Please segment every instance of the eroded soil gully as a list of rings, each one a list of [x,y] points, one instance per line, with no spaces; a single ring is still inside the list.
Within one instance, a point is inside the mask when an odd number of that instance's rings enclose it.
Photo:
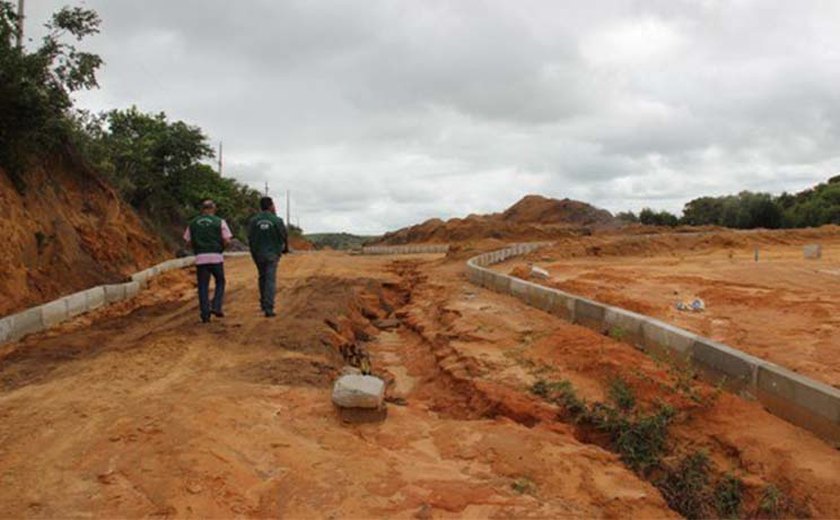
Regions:
[[[542,337],[535,345],[535,352],[511,356],[521,368],[518,381],[511,384],[511,378],[494,378],[493,369],[471,354],[469,346],[482,343],[482,333],[468,324],[474,318],[452,304],[452,289],[430,283],[428,272],[413,261],[396,261],[391,267],[401,277],[405,306],[397,312],[406,328],[400,335],[403,345],[413,345],[414,363],[424,366],[421,381],[415,387],[414,397],[425,400],[432,411],[458,419],[472,419],[504,417],[528,427],[540,426],[557,431],[559,444],[571,437],[607,449],[614,449],[609,436],[591,425],[577,423],[566,409],[542,401],[529,393],[528,388],[536,379],[567,379],[581,383],[580,395],[588,401],[605,401],[605,389],[612,378],[621,377],[638,397],[642,409],[649,412],[665,403],[676,411],[661,464],[644,473],[651,483],[658,483],[686,456],[699,451],[708,455],[712,486],[730,474],[741,480],[741,514],[752,517],[773,516],[836,516],[840,511],[840,503],[830,490],[840,482],[840,474],[822,456],[840,463],[837,451],[761,410],[755,403],[749,403],[705,385],[692,374],[667,366],[659,366],[631,349],[611,359],[610,354],[626,347],[621,344],[574,325],[561,324],[563,341],[574,335],[577,352],[565,352],[571,356],[560,360],[545,350],[555,341],[552,331],[533,331]],[[767,496],[778,492],[779,499],[768,507]],[[753,435],[743,435],[742,428],[754,428]],[[738,424],[737,414],[742,414],[744,424]],[[442,280],[439,268],[434,280]]]

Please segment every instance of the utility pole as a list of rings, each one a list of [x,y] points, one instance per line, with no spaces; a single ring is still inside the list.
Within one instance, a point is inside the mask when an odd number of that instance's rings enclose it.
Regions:
[[[222,176],[223,172],[223,145],[221,140],[220,139],[219,148],[218,170],[219,176]]]
[[[17,36],[17,47],[21,49],[23,45],[24,29],[24,0],[18,0],[18,5]]]
[[[265,196],[268,196],[269,194],[269,185],[267,181],[265,181]]]

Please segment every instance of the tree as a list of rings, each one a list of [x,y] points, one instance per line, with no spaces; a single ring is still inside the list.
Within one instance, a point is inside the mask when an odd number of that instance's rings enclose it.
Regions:
[[[641,224],[648,225],[676,227],[679,223],[679,219],[674,215],[664,210],[657,212],[650,208],[644,208],[639,215],[639,220]]]
[[[16,44],[17,14],[12,3],[2,0],[0,4],[0,166],[5,168],[20,191],[26,188],[22,174],[29,160],[36,152],[55,151],[65,144],[70,134],[68,111],[72,107],[71,92],[97,87],[96,72],[103,62],[99,56],[77,50],[74,46],[63,41],[64,36],[72,36],[78,41],[99,31],[100,19],[95,12],[87,9],[65,7],[55,13],[46,25],[48,31],[37,50],[30,53]]]
[[[632,224],[639,223],[639,218],[634,212],[630,211],[617,212],[616,217],[617,219],[623,222]]]

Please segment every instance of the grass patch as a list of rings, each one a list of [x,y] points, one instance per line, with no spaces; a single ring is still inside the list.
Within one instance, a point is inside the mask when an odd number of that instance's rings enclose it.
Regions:
[[[536,491],[536,484],[530,479],[526,477],[520,477],[511,482],[511,488],[515,493],[520,494],[526,494],[533,495]]]
[[[532,393],[561,406],[575,423],[590,427],[597,431],[608,435],[611,448],[620,455],[623,461],[637,472],[643,473],[658,464],[667,444],[667,428],[675,414],[674,409],[666,405],[658,405],[654,411],[647,413],[638,410],[636,396],[627,383],[622,378],[615,378],[610,382],[608,403],[588,403],[578,396],[572,384],[567,380],[553,382],[539,380],[531,388]]]
[[[744,491],[744,485],[742,480],[728,472],[717,484],[714,490],[714,501],[718,514],[723,518],[740,518]]]

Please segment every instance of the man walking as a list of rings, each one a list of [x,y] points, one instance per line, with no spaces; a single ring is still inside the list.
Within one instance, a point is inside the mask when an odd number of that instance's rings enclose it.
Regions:
[[[260,201],[260,212],[250,220],[248,236],[251,254],[259,273],[260,306],[266,317],[276,317],[274,310],[276,287],[276,276],[277,266],[281,255],[289,252],[287,231],[283,220],[277,216],[274,204],[270,197],[263,197]]]
[[[202,201],[201,214],[191,221],[184,234],[184,240],[191,245],[196,257],[196,266],[199,302],[201,321],[207,324],[210,320],[211,314],[217,317],[223,317],[223,301],[225,288],[224,261],[223,251],[233,236],[227,223],[216,215],[216,204],[211,200]],[[209,298],[209,285],[211,276],[215,280],[215,285],[212,303]]]

